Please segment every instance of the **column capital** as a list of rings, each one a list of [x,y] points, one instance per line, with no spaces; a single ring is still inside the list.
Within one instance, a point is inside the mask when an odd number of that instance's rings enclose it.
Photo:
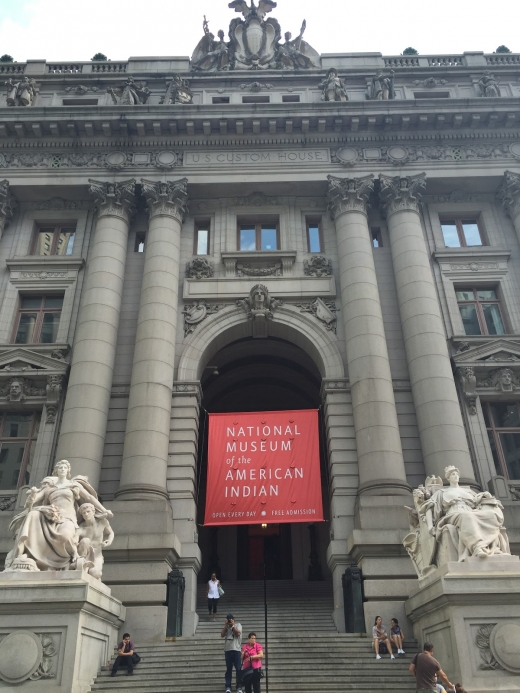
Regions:
[[[426,186],[426,172],[415,176],[395,177],[387,176],[383,174],[379,174],[380,184],[380,197],[382,209],[388,217],[395,212],[405,210],[415,211],[419,214],[422,195]]]
[[[89,192],[94,199],[95,206],[98,212],[98,217],[103,216],[113,216],[121,218],[128,223],[136,211],[135,202],[135,179],[132,179],[118,183],[110,182],[105,182],[89,179]]]
[[[374,183],[372,174],[359,178],[340,178],[330,175],[328,177],[328,208],[333,219],[346,212],[351,211],[355,211],[367,214],[368,199],[373,190]]]
[[[188,193],[187,191],[188,179],[184,178],[177,181],[159,182],[148,181],[143,179],[141,180],[143,192],[146,199],[150,217],[163,215],[175,217],[181,224],[188,211]]]
[[[0,181],[0,236],[1,238],[4,228],[8,225],[14,214],[17,204],[16,200],[9,189],[9,181],[5,180]]]
[[[513,219],[520,214],[520,174],[509,171],[505,171],[503,180],[497,193],[497,197],[502,203],[507,214]]]

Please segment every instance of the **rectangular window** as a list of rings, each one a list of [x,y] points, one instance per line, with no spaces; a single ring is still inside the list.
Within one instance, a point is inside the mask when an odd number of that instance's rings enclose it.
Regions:
[[[505,328],[501,310],[499,297],[496,289],[486,289],[476,287],[457,289],[456,296],[466,335],[500,335],[505,334]]]
[[[218,96],[220,97],[212,97],[212,103],[215,104],[229,104],[230,102],[230,97]]]
[[[306,218],[308,250],[311,253],[319,253],[323,252],[324,247],[322,239],[321,226],[321,220],[314,218]]]
[[[257,95],[259,96],[243,96],[242,99],[242,104],[247,104],[270,103],[270,96],[263,96]]]
[[[71,255],[73,247],[76,229],[70,226],[41,226],[37,227],[31,250],[31,255],[44,256],[62,256]]]
[[[195,240],[194,255],[209,255],[210,249],[210,220],[199,220],[195,222]]]
[[[12,412],[2,412],[0,416],[0,490],[16,489],[20,486],[29,484],[32,460],[39,426],[40,414],[35,412],[26,412],[22,413]]]
[[[371,229],[372,243],[374,248],[379,248],[383,246],[382,240],[381,229],[378,227],[372,227]]]
[[[145,234],[146,233],[142,232],[141,233],[137,233],[136,236],[134,248],[134,252],[139,253],[144,253],[145,249]]]
[[[285,103],[299,103],[300,101],[300,95],[282,95],[282,102]]]
[[[441,226],[446,247],[465,247],[482,246],[484,243],[477,219],[468,219],[454,218],[456,219],[444,220],[441,221]]]
[[[273,251],[279,249],[279,238],[278,221],[268,221],[264,222],[239,222],[238,227],[238,247],[240,251]]]
[[[483,402],[482,406],[495,467],[497,474],[512,479],[520,479],[520,411],[518,402]]]
[[[12,341],[16,344],[45,343],[53,343],[57,341],[57,337],[63,302],[63,296],[27,296],[21,297],[14,336]]]

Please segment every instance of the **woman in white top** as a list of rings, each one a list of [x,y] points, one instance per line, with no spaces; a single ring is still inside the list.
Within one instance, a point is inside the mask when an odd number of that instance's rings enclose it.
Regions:
[[[217,604],[220,597],[219,589],[220,585],[220,581],[218,581],[215,573],[212,573],[211,578],[208,583],[207,589],[207,593],[209,616],[215,620],[217,611]]]

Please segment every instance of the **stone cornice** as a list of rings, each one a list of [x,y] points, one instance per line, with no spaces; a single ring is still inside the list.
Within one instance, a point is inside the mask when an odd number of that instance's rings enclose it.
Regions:
[[[89,191],[94,200],[94,204],[98,212],[98,217],[107,216],[114,216],[122,219],[128,224],[136,210],[135,203],[135,180],[132,179],[118,183],[104,182],[89,179],[90,186]]]
[[[520,174],[509,171],[504,172],[504,179],[498,191],[497,196],[502,203],[507,214],[514,220],[520,213]]]
[[[0,238],[1,238],[4,228],[8,225],[14,214],[14,211],[16,207],[16,201],[9,189],[9,183],[6,179],[0,182]]]
[[[160,182],[149,181],[142,179],[141,181],[143,193],[146,199],[151,219],[157,216],[170,216],[176,218],[181,224],[188,211],[188,193],[187,191],[188,181],[187,177],[176,181]]]
[[[405,210],[412,211],[419,213],[420,209],[421,198],[426,186],[426,172],[415,176],[392,177],[381,174],[379,175],[380,185],[380,198],[383,211],[388,216],[396,212]]]
[[[333,219],[346,212],[353,211],[360,212],[366,214],[368,199],[373,190],[374,183],[373,178],[375,177],[371,174],[360,178],[340,178],[329,175],[328,178],[329,183],[328,188],[328,208]]]

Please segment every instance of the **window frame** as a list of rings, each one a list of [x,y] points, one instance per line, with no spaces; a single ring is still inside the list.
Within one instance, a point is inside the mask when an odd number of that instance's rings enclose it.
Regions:
[[[144,254],[146,249],[146,232],[137,232],[135,237],[134,252],[140,254]],[[141,251],[140,252],[139,247],[142,243],[143,245],[143,250]]]
[[[193,255],[199,257],[206,257],[210,255],[211,249],[211,242],[212,238],[211,229],[211,219],[195,219],[194,232],[194,240]],[[198,237],[199,231],[207,231],[208,235],[207,242],[207,252],[203,254],[198,253]]]
[[[451,216],[443,215],[439,218],[441,228],[441,232],[445,248],[477,248],[489,245],[483,226],[481,219],[481,214],[477,215],[472,218],[472,214],[466,215]],[[467,245],[463,227],[463,222],[475,223],[478,229],[481,241],[481,245]],[[460,246],[447,246],[446,243],[442,226],[450,222],[454,222],[456,227],[457,233],[459,240]]]
[[[378,249],[383,247],[382,231],[380,227],[370,227],[371,239],[373,249]],[[378,245],[374,245],[374,241],[377,241]]]
[[[305,216],[306,227],[307,247],[308,253],[315,254],[325,253],[324,243],[322,223],[322,217]],[[318,228],[320,251],[311,251],[310,227],[316,227]]]
[[[4,410],[0,412],[0,452],[4,443],[10,443],[23,440],[25,441],[25,448],[16,485],[13,489],[4,488],[0,488],[0,493],[5,491],[16,490],[25,484],[24,479],[29,461],[31,444],[37,441],[39,430],[39,426],[36,425],[38,414],[40,417],[40,426],[41,424],[41,411],[34,410],[28,411]],[[6,415],[11,414],[18,414],[16,413],[31,414],[32,417],[30,431],[28,437],[16,437],[18,438],[6,437],[3,436]]]
[[[25,344],[41,344],[40,339],[45,314],[50,313],[60,313],[60,321],[58,324],[58,331],[63,311],[63,304],[65,300],[64,294],[52,293],[48,294],[27,294],[19,295],[18,304],[15,320],[10,343],[15,345],[22,346]],[[37,313],[37,317],[34,330],[34,336],[36,340],[24,343],[16,343],[16,337],[19,329],[21,317],[24,313]],[[40,308],[25,309],[21,307],[23,298],[36,298],[40,297]],[[55,298],[62,297],[62,304],[61,308],[45,308],[45,299],[54,297]]]
[[[30,246],[30,256],[39,257],[71,257],[76,239],[77,229],[77,224],[68,224],[65,222],[49,222],[48,225],[42,222],[37,222],[35,226]],[[74,229],[74,239],[70,254],[60,255],[56,252],[61,231],[66,228]],[[47,228],[53,228],[53,238],[50,252],[48,256],[36,253],[40,233],[42,233],[42,230]]]
[[[502,302],[502,298],[499,286],[493,286],[471,285],[464,284],[460,286],[455,286],[455,295],[460,318],[462,319],[460,312],[459,306],[475,304],[477,317],[482,334],[474,336],[501,336],[499,335],[490,335],[488,329],[482,304],[494,304],[498,305],[504,329],[504,335],[510,332],[503,307]],[[497,294],[497,299],[490,299],[482,300],[478,298],[478,291],[493,290]],[[466,301],[458,300],[457,296],[457,292],[462,291],[469,291],[473,291],[474,299]]]
[[[273,221],[268,220],[271,218],[266,218],[260,221],[248,221],[244,218],[237,219],[237,252],[264,252],[269,253],[278,252],[281,250],[280,237],[280,231],[279,218],[272,217]],[[262,226],[270,226],[276,229],[276,249],[270,250],[262,250],[261,245],[261,236]],[[242,250],[240,243],[240,234],[242,227],[246,227],[246,226],[255,228],[255,251],[250,251]]]
[[[490,432],[493,438],[499,464],[502,474],[506,479],[510,479],[508,468],[504,453],[500,436],[501,433],[511,433],[520,435],[520,425],[518,428],[510,427],[497,427],[492,412],[491,405],[495,402],[489,401],[482,401],[481,406],[487,415],[484,416],[486,432],[489,438]],[[520,409],[520,401],[507,402],[499,402],[503,404],[511,404]],[[495,464],[494,457],[492,462]],[[486,418],[490,425],[487,424]]]

